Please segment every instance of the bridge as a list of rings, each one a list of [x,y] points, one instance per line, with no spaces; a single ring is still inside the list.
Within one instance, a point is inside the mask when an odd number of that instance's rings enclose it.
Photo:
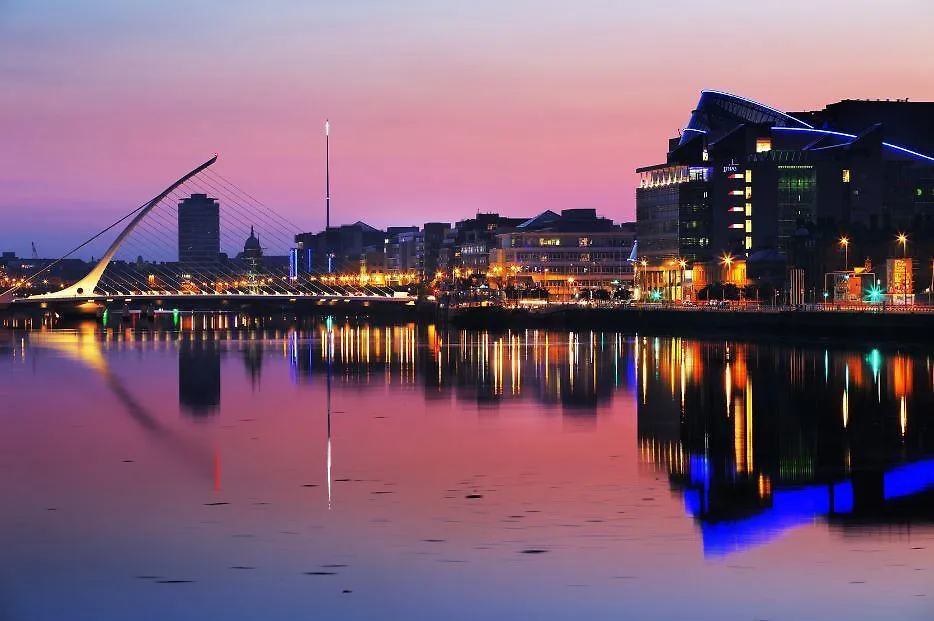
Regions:
[[[212,169],[218,159],[216,155],[192,169],[144,204],[137,207],[56,260],[29,275],[25,281],[0,294],[0,308],[43,309],[84,313],[92,313],[106,306],[147,308],[155,312],[160,309],[219,310],[252,307],[298,308],[343,305],[357,309],[373,305],[414,306],[415,297],[386,285],[385,278],[362,274],[351,279],[313,270],[309,254],[300,257],[293,238],[301,229]],[[57,265],[81,251],[88,252],[119,230],[88,274],[56,291],[20,296],[25,283],[34,283]],[[359,265],[332,267],[359,270]]]

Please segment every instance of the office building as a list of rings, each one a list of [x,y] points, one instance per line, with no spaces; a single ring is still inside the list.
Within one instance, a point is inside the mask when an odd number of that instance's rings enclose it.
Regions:
[[[629,261],[634,243],[635,228],[632,223],[616,225],[609,219],[597,216],[594,209],[567,209],[558,214],[549,210],[519,224],[512,231],[496,234],[496,247],[490,255],[490,267],[488,271],[494,278],[521,286],[545,287],[552,295],[567,296],[586,289],[602,289],[629,288],[633,281],[633,264]]]
[[[181,269],[190,272],[210,274],[216,270],[220,260],[220,209],[218,201],[205,194],[192,194],[178,204],[178,258]]]
[[[639,249],[651,287],[663,287],[672,281],[671,266],[686,260],[695,288],[713,282],[732,282],[738,285],[783,279],[789,268],[802,268],[810,300],[822,289],[824,272],[850,269],[837,243],[843,235],[853,239],[859,249],[849,248],[855,263],[882,266],[895,251],[894,242],[896,232],[921,232],[934,226],[934,103],[844,100],[816,111],[788,113],[729,93],[705,90],[681,135],[669,141],[665,163],[639,168],[640,184],[636,194]]]

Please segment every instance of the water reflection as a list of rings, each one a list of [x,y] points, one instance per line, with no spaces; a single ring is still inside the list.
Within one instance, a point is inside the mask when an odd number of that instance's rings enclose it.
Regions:
[[[196,418],[210,415],[218,410],[220,404],[221,392],[220,350],[216,341],[203,335],[194,335],[179,341],[178,354],[179,359],[178,374],[178,385],[179,403],[183,411]],[[244,349],[243,355],[252,374],[250,363],[253,346],[248,345]]]
[[[934,486],[934,446],[927,414],[933,402],[931,358],[895,353],[885,356],[878,350],[835,353],[816,349],[642,338],[639,347],[643,361],[638,412],[641,460],[667,472],[672,484],[683,493],[686,511],[700,522],[706,553],[720,555],[766,541],[793,527],[824,517],[839,525],[899,523],[934,517],[931,509],[911,497]]]
[[[811,545],[824,545],[840,571],[890,572],[886,586],[915,584],[925,575],[890,577],[898,564],[913,572],[923,563],[890,546],[884,567],[868,556],[852,559],[852,546],[882,548],[898,537],[931,538],[916,525],[933,517],[934,457],[929,421],[934,391],[934,368],[928,354],[881,350],[835,350],[587,332],[474,333],[413,324],[382,326],[323,320],[293,326],[272,320],[166,317],[149,324],[0,333],[0,392],[7,400],[0,454],[8,463],[0,483],[13,491],[0,542],[14,548],[12,566],[45,555],[66,566],[84,528],[119,531],[121,558],[132,559],[98,586],[109,594],[114,576],[157,575],[185,579],[197,566],[204,590],[229,597],[224,618],[255,618],[283,592],[295,619],[314,609],[331,618],[352,618],[342,590],[360,591],[356,618],[378,617],[387,601],[400,601],[397,618],[439,618],[451,592],[464,599],[479,591],[496,595],[478,603],[485,617],[572,618],[583,600],[560,589],[592,588],[593,618],[608,618],[624,599],[638,618],[690,617],[696,601],[708,596],[713,619],[742,608],[745,618],[804,618],[821,595],[782,598],[785,608],[759,608],[755,590],[774,586],[760,574],[736,575],[733,563],[744,553],[772,575],[815,560]],[[55,518],[45,510],[60,507],[70,545],[34,552],[47,541],[23,526]],[[263,567],[266,583],[237,597],[224,573],[231,567]],[[195,600],[180,596],[177,604],[147,592],[154,618],[183,618]],[[301,579],[340,567],[341,580],[334,596],[328,584]],[[517,588],[541,607],[510,608]],[[141,566],[155,557],[174,569],[159,572]],[[831,590],[836,575],[828,570],[813,582]],[[686,585],[684,598],[668,597],[672,583]],[[74,393],[91,406],[72,408]],[[781,588],[804,589],[787,577]]]

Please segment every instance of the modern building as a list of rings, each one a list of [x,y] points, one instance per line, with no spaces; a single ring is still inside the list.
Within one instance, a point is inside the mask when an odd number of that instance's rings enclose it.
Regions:
[[[444,222],[429,222],[424,224],[423,229],[423,240],[424,254],[423,267],[424,273],[429,279],[441,269],[441,260],[440,262],[441,249],[447,234],[451,229],[450,223]]]
[[[220,261],[220,207],[217,200],[206,195],[196,193],[182,200],[178,206],[178,258],[181,270],[205,274],[214,274]]]
[[[722,91],[704,91],[680,137],[670,140],[665,163],[637,169],[641,177],[636,197],[640,262],[644,259],[650,287],[672,282],[671,266],[686,261],[695,289],[711,282],[732,281],[738,285],[768,281],[792,268],[803,268],[808,300],[819,298],[824,274],[835,269],[849,269],[838,241],[845,236],[860,248],[848,247],[854,262],[881,265],[897,250],[893,243],[897,232],[919,233],[934,228],[934,155],[934,103],[844,100],[817,111],[789,113]],[[776,260],[785,261],[782,269],[776,269]]]
[[[486,273],[489,264],[490,250],[496,246],[495,238],[498,233],[511,230],[528,219],[501,216],[497,213],[478,213],[475,218],[460,221],[456,223],[453,249],[450,254],[450,269],[457,268],[464,272],[481,273]]]
[[[550,210],[521,223],[509,232],[499,233],[496,237],[496,248],[491,252],[489,274],[505,283],[542,287],[557,296],[569,296],[582,290],[628,288],[633,283],[633,264],[630,260],[636,230],[633,223],[616,225],[609,219],[597,216],[594,209],[566,209],[559,215]]]
[[[295,236],[295,247],[292,252],[291,262],[296,275],[307,274],[319,275],[336,273],[343,274],[355,274],[360,272],[362,259],[370,248],[377,247],[382,248],[386,241],[386,233],[363,222],[359,221],[352,224],[329,228],[317,233],[300,233]]]

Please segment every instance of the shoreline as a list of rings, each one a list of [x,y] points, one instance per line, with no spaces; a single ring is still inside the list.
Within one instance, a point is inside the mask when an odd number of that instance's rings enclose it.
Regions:
[[[531,328],[582,330],[600,329],[622,332],[691,337],[721,337],[768,341],[876,343],[899,343],[909,345],[934,344],[934,313],[891,312],[879,313],[838,310],[833,311],[787,310],[776,311],[706,310],[562,307],[549,312],[532,312],[526,309],[510,309],[494,307],[452,309],[446,322],[460,328],[496,331]]]

